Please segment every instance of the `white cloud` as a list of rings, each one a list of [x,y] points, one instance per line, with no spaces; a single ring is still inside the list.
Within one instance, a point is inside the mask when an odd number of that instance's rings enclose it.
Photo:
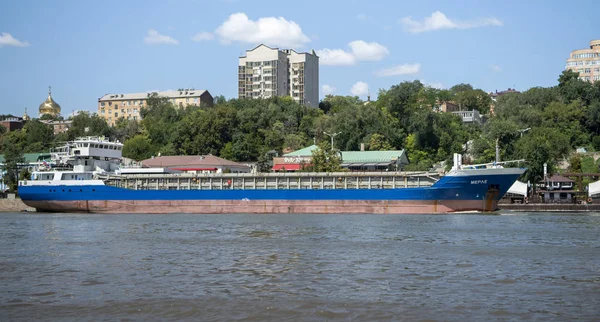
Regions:
[[[179,44],[179,42],[171,37],[169,36],[164,35],[160,34],[155,30],[153,29],[149,29],[147,35],[144,39],[145,44],[171,44],[175,45]]]
[[[367,95],[369,91],[368,84],[364,82],[360,81],[358,81],[352,86],[350,91],[352,95],[358,96],[362,96]]]
[[[383,59],[385,56],[389,55],[389,51],[386,47],[375,42],[371,42],[369,43],[362,40],[356,40],[349,43],[350,52],[343,49],[324,49],[316,51],[320,59],[320,65],[353,65],[358,61],[374,61]]]
[[[206,41],[214,39],[214,35],[212,33],[208,32],[200,32],[191,37],[192,40],[196,42]]]
[[[236,13],[229,16],[227,20],[220,26],[217,29],[215,33],[220,36],[222,43],[239,42],[256,44],[263,43],[267,45],[289,47],[300,47],[311,41],[302,31],[301,27],[293,21],[289,21],[282,17],[268,17],[260,18],[256,21],[250,20],[245,13]]]
[[[354,65],[356,62],[356,58],[352,54],[345,51],[341,49],[325,49],[321,50],[317,50],[316,52],[319,59],[319,63],[322,65]]]
[[[349,43],[352,53],[358,60],[373,61],[382,60],[385,56],[389,55],[389,51],[386,47],[379,44],[380,43],[372,42],[368,43],[362,40],[356,40]]]
[[[324,95],[324,96],[332,94],[336,91],[336,88],[330,85],[326,84],[322,86],[322,91]]]
[[[496,72],[500,72],[501,71],[501,67],[497,65],[492,65],[491,67],[492,71]]]
[[[365,14],[361,13],[359,14],[358,14],[356,18],[359,20],[363,21],[367,20],[367,16]]]
[[[385,69],[380,70],[375,72],[375,76],[380,77],[398,76],[400,75],[417,74],[420,70],[420,63],[416,63],[412,64],[405,64],[397,65],[393,67]]]
[[[29,43],[25,41],[25,42],[20,41],[16,39],[10,34],[6,32],[2,32],[0,35],[0,47],[5,46],[25,47],[29,46]]]
[[[488,26],[502,26],[503,22],[494,17],[482,18],[478,18],[474,20],[466,21],[450,20],[446,15],[439,11],[434,11],[430,17],[425,17],[423,21],[419,21],[413,20],[411,16],[400,19],[400,22],[406,30],[412,33],[417,33],[445,29],[467,29]]]

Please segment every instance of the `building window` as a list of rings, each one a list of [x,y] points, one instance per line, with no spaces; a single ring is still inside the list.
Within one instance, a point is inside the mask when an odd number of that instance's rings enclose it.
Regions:
[[[116,117],[118,117],[118,112],[115,112],[114,115]]]
[[[122,106],[125,106],[125,101],[123,101],[122,104]]]
[[[105,106],[105,102],[101,102],[101,106]]]
[[[136,107],[134,110],[134,114],[137,114],[138,113],[138,109]]]

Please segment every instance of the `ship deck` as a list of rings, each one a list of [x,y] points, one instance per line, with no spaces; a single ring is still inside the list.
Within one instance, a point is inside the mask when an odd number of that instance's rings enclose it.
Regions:
[[[275,173],[253,174],[242,173],[214,174],[148,174],[112,175],[101,177],[106,185],[135,190],[221,190],[228,189],[245,190],[310,189],[389,189],[408,188],[429,187],[439,180],[441,174],[434,172],[354,172],[320,173],[300,172],[302,173]]]

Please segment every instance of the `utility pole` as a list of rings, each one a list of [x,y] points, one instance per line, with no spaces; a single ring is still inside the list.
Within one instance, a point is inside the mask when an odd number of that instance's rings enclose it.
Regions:
[[[331,140],[331,149],[333,152],[334,148],[334,137],[342,133],[343,132],[339,132],[331,134],[324,131],[323,134],[328,135],[326,136],[330,136]]]

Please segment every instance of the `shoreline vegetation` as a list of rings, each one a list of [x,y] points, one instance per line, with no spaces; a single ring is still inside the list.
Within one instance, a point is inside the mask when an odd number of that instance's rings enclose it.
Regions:
[[[444,161],[451,162],[453,153],[462,153],[465,158],[464,164],[489,162],[495,159],[495,146],[498,141],[501,160],[527,160],[524,165],[529,169],[520,180],[535,183],[543,179],[543,164],[548,163],[548,173],[554,173],[559,163],[567,161],[569,172],[598,173],[598,163],[591,158],[582,157],[574,151],[582,147],[589,151],[600,151],[600,82],[590,83],[578,79],[578,73],[567,70],[559,76],[557,87],[535,87],[521,93],[510,93],[500,96],[494,103],[489,94],[468,84],[459,84],[447,89],[439,89],[426,86],[419,81],[402,82],[387,89],[380,90],[376,100],[363,101],[359,97],[327,95],[317,108],[300,105],[287,96],[268,99],[226,99],[222,96],[215,97],[213,107],[193,106],[179,110],[165,99],[152,94],[145,109],[141,110],[142,121],[119,119],[114,127],[109,127],[105,120],[95,113],[82,113],[72,118],[73,122],[68,132],[55,135],[50,127],[35,119],[26,122],[22,130],[8,132],[0,127],[1,154],[4,154],[6,170],[3,181],[15,192],[18,174],[15,170],[26,152],[47,152],[50,148],[80,136],[103,136],[124,142],[123,156],[135,160],[141,160],[158,155],[199,155],[210,154],[238,162],[257,162],[260,171],[269,171],[268,163],[272,157],[316,143],[325,148],[330,139],[322,133],[342,133],[335,138],[334,149],[357,151],[364,142],[366,150],[405,149],[411,162],[404,170],[428,170]],[[486,121],[482,126],[463,123],[458,115],[437,111],[442,102],[451,102],[464,111],[478,110]]]

